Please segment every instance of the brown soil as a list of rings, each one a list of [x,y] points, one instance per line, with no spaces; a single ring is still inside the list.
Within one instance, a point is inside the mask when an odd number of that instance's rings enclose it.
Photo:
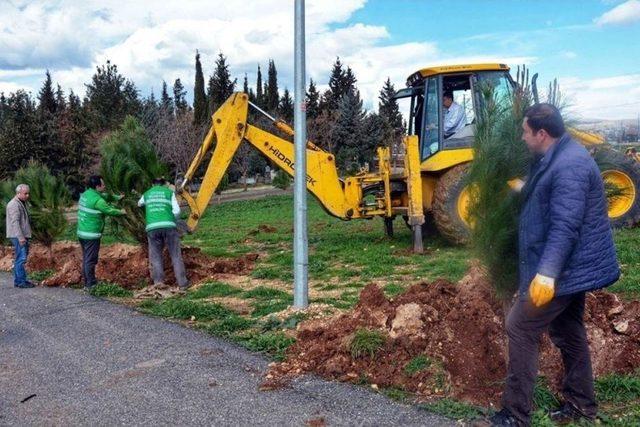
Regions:
[[[103,245],[100,250],[99,262],[96,267],[96,276],[100,280],[116,283],[127,288],[138,288],[150,282],[147,254],[142,247],[125,244]],[[72,242],[59,242],[54,244],[51,253],[44,247],[39,245],[31,245],[27,266],[27,271],[55,270],[54,275],[41,282],[46,286],[67,286],[81,283],[81,250],[79,244]],[[254,254],[248,254],[241,258],[227,259],[209,257],[196,248],[185,247],[181,250],[189,280],[193,283],[198,283],[221,274],[247,274],[252,270],[254,262],[258,256]],[[11,248],[4,247],[0,255],[0,270],[8,271],[12,268],[13,260],[13,252]],[[165,282],[169,285],[175,285],[175,279],[168,254],[165,253],[164,259],[165,265]]]
[[[303,322],[298,327],[296,343],[290,348],[286,362],[273,365],[266,380],[275,384],[300,373],[311,372],[332,379],[353,382],[367,381],[381,387],[398,387],[414,393],[421,399],[445,395],[477,404],[497,404],[506,370],[505,366],[506,340],[503,327],[503,307],[494,299],[490,286],[479,268],[474,267],[457,285],[444,280],[414,285],[394,299],[388,299],[376,284],[368,285],[361,293],[359,303],[352,311],[326,319],[316,319]],[[594,373],[598,376],[610,373],[629,373],[640,365],[640,302],[623,303],[613,294],[606,292],[588,294],[585,317],[592,354]],[[386,342],[373,359],[368,357],[352,358],[349,346],[354,333],[361,328],[380,330],[387,336]],[[553,387],[559,388],[562,372],[562,365],[559,353],[545,337],[541,350],[541,374],[551,379]],[[431,364],[422,371],[411,375],[404,370],[408,362],[420,355],[428,356]]]

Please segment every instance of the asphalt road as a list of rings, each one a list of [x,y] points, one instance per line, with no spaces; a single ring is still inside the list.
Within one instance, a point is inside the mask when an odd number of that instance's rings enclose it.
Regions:
[[[258,391],[269,361],[230,343],[167,321],[142,315],[126,307],[89,296],[80,291],[54,288],[17,289],[9,285],[9,274],[0,273],[0,425],[270,425],[352,425],[417,425],[432,426],[453,425],[452,422],[413,407],[399,404],[366,389],[307,376],[294,381],[290,387],[274,391]]]

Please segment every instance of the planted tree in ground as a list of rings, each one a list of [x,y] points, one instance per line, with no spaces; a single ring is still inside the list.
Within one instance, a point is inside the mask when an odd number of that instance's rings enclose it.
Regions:
[[[18,184],[23,183],[28,184],[30,188],[29,211],[33,239],[48,248],[50,259],[52,255],[52,243],[63,234],[67,226],[67,222],[64,216],[65,209],[71,205],[71,196],[62,178],[52,175],[47,167],[31,161],[27,166],[18,170],[13,179],[3,182],[0,191],[2,195],[0,205],[0,212],[4,218],[7,202],[15,196],[15,189]],[[2,226],[5,227],[4,220]],[[3,227],[3,236],[5,231]]]
[[[120,202],[120,206],[126,210],[126,215],[114,218],[134,239],[146,246],[144,211],[136,205],[143,193],[151,186],[151,182],[154,177],[163,176],[167,173],[167,168],[159,159],[144,129],[134,117],[128,116],[120,127],[103,140],[101,150],[101,174],[105,182],[108,191],[119,194],[123,194],[124,198]]]

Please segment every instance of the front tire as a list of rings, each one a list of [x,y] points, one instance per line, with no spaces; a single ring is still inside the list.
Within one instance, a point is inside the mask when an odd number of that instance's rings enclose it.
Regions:
[[[433,215],[436,226],[441,235],[446,238],[449,242],[456,244],[465,244],[469,242],[471,226],[468,214],[468,208],[470,195],[465,179],[468,172],[469,164],[463,164],[452,168],[443,174],[438,181],[435,188],[433,202]]]

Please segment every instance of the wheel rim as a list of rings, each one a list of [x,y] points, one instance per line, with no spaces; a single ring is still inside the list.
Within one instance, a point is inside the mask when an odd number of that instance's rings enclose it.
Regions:
[[[608,207],[608,217],[614,219],[624,216],[633,206],[636,196],[635,186],[631,178],[623,172],[616,170],[602,172],[602,177],[605,183],[607,195]]]
[[[471,193],[467,185],[461,192],[458,198],[457,203],[457,212],[459,217],[464,223],[467,227],[472,228],[473,222],[469,210],[471,199]]]

